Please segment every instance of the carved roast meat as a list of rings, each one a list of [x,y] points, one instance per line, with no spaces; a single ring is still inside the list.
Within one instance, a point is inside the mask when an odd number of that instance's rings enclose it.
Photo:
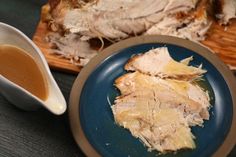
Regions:
[[[48,37],[48,41],[56,47],[56,53],[70,59],[79,65],[84,65],[98,52],[91,49],[90,50],[88,41],[92,39],[101,39],[100,49],[102,49],[104,45],[104,39],[114,42],[133,36],[142,35],[154,35],[158,34],[175,36],[195,41],[204,40],[207,31],[211,25],[211,19],[209,15],[212,11],[212,1],[206,0],[137,0],[92,0],[88,1],[76,0],[49,0],[48,13],[47,17],[48,23],[53,32]],[[89,54],[85,56],[84,51]]]

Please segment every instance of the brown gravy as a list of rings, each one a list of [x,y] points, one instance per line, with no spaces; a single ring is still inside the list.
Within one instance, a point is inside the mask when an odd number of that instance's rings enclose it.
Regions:
[[[0,74],[11,81],[25,89],[37,97],[43,100],[46,100],[48,95],[47,84],[46,80],[34,59],[23,50],[17,47],[9,45],[0,45]]]

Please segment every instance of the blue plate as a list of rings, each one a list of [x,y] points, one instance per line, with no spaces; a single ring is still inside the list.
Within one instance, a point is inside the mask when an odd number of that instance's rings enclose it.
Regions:
[[[197,66],[203,63],[203,68],[209,71],[204,75],[205,81],[204,86],[210,93],[212,107],[210,111],[210,120],[204,122],[204,127],[192,127],[192,131],[196,138],[195,142],[197,146],[195,150],[183,150],[179,151],[174,155],[177,157],[185,157],[189,156],[193,157],[226,156],[235,143],[236,130],[235,125],[235,115],[236,87],[234,78],[230,70],[214,55],[207,49],[193,42],[177,38],[165,36],[143,36],[125,40],[113,45],[102,52],[96,57],[83,69],[74,83],[70,98],[70,105],[69,110],[71,126],[74,137],[78,144],[87,156],[121,157],[125,156],[136,157],[152,157],[161,156],[166,157],[173,156],[173,153],[161,155],[156,151],[148,152],[146,147],[138,139],[133,137],[129,131],[115,124],[111,109],[113,103],[116,96],[120,94],[118,90],[113,86],[114,80],[126,72],[123,68],[127,61],[132,55],[145,52],[153,48],[166,46],[174,59],[178,61],[187,57],[193,56],[194,58],[190,65]]]

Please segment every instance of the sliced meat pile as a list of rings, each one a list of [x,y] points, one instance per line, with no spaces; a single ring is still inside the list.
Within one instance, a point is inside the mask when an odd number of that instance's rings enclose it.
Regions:
[[[49,0],[50,7],[44,9],[50,13],[45,15],[45,16],[50,28],[55,33],[51,33],[48,37],[48,42],[54,44],[57,50],[54,52],[56,53],[70,59],[79,65],[83,65],[97,53],[84,44],[92,39],[101,39],[100,49],[102,49],[104,44],[104,38],[112,43],[132,36],[143,35],[154,35],[158,34],[175,36],[196,41],[203,40],[208,29],[211,25],[211,20],[208,15],[210,8],[212,8],[212,3],[207,0],[144,0],[92,0],[88,1],[76,0]],[[84,55],[84,52],[88,52],[88,55]]]
[[[49,5],[45,6],[43,10],[43,19],[48,22],[48,26],[53,33],[49,34],[47,40],[53,45],[54,53],[71,60],[71,62],[80,66],[84,65],[104,47],[104,39],[113,43],[129,37],[140,35],[167,35],[174,36],[195,41],[200,41],[205,39],[207,32],[211,26],[213,20],[217,17],[221,24],[228,24],[229,20],[236,17],[236,0],[144,0],[146,1],[140,0],[49,0]],[[94,50],[90,48],[91,44],[91,39],[100,39],[99,47]]]
[[[185,15],[187,17],[182,17],[179,19],[175,18],[177,13],[182,13],[184,14],[195,8],[197,4],[197,0],[190,0],[186,1],[180,0],[148,0],[144,1],[140,0],[100,0],[93,4],[88,4],[81,9],[75,9],[68,11],[65,17],[63,25],[68,30],[73,33],[78,33],[82,36],[81,38],[85,40],[92,38],[102,37],[111,40],[118,40],[126,38],[133,34],[140,34],[146,32],[149,34],[155,34],[154,30],[158,32],[157,27],[163,29],[173,27],[177,30],[183,28],[179,28],[185,23],[189,23],[192,18]],[[188,37],[192,38],[196,38],[193,33]]]
[[[172,151],[176,151],[180,149],[193,149],[196,147],[194,141],[194,136],[191,132],[191,126],[203,126],[204,120],[209,120],[209,114],[208,110],[210,106],[208,92],[203,90],[195,81],[195,80],[200,78],[206,71],[199,67],[188,66],[188,62],[192,59],[191,57],[186,59],[181,62],[174,61],[170,56],[166,47],[153,49],[143,54],[137,55],[131,58],[125,66],[125,69],[129,72],[115,80],[115,86],[120,90],[121,94],[120,96],[116,97],[112,110],[116,123],[121,126],[129,130],[133,136],[140,139],[148,148],[148,150],[156,150],[162,153]]]

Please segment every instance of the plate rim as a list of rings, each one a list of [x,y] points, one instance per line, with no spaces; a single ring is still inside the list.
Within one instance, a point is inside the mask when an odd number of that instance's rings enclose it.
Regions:
[[[155,43],[166,44],[171,44],[183,47],[188,49],[202,56],[208,60],[220,73],[224,79],[229,89],[231,95],[233,106],[233,116],[231,125],[228,133],[224,141],[214,153],[212,157],[220,157],[228,155],[231,150],[232,150],[236,143],[236,138],[234,138],[236,135],[236,125],[232,125],[236,122],[236,80],[233,74],[229,69],[217,56],[213,54],[210,49],[203,45],[199,43],[175,37],[170,36],[156,35],[148,35],[144,36],[134,37],[127,39],[123,40],[112,45],[101,51],[98,55],[91,59],[89,63],[81,70],[73,84],[70,94],[69,101],[69,111],[68,109],[70,125],[73,136],[77,144],[85,154],[89,157],[99,157],[101,156],[89,142],[85,135],[81,126],[79,111],[78,113],[79,107],[80,96],[84,85],[87,79],[95,68],[105,59],[111,55],[122,49],[141,44]]]

